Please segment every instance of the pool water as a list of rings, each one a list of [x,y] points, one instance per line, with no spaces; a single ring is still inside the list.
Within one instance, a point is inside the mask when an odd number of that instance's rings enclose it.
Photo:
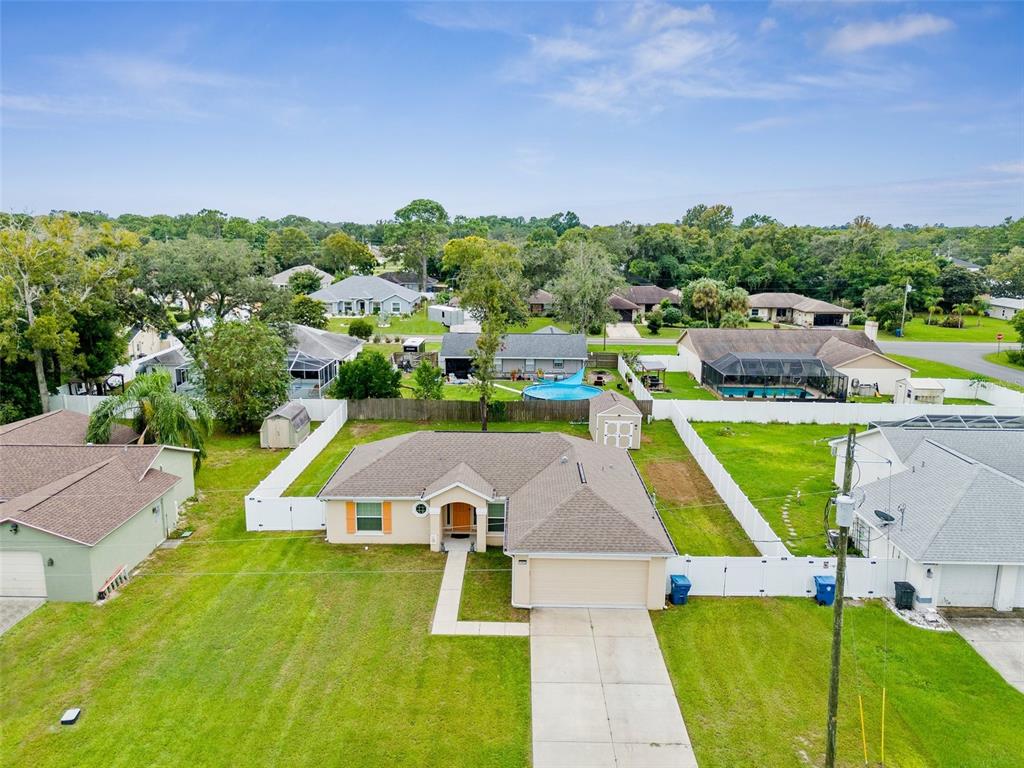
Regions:
[[[726,397],[757,398],[779,398],[812,399],[811,393],[802,388],[796,387],[757,387],[725,386],[719,388],[719,392]]]
[[[523,391],[523,398],[528,399],[555,400],[582,400],[594,397],[602,392],[600,388],[588,385],[540,384],[527,387]]]

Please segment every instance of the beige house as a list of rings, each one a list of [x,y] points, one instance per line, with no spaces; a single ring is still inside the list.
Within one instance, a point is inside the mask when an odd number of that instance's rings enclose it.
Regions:
[[[469,539],[477,551],[500,546],[513,560],[513,604],[522,607],[588,605],[663,608],[665,593],[665,564],[676,551],[627,451],[556,433],[478,433],[422,431],[356,446],[318,495],[325,503],[327,538],[332,543],[426,544],[434,551],[443,551],[452,539]]]
[[[589,428],[592,439],[599,444],[620,448],[639,449],[641,444],[642,414],[634,401],[622,394],[606,389],[603,393],[589,400]]]
[[[783,372],[779,377],[770,372],[764,385],[784,385],[789,382],[773,380],[784,377],[786,369],[798,362],[804,365],[813,360],[847,378],[846,390],[851,393],[862,388],[887,395],[895,394],[898,381],[909,378],[913,369],[883,354],[877,344],[860,331],[838,328],[814,329],[689,329],[684,331],[677,342],[677,350],[688,371],[701,383],[708,383],[709,368],[730,355],[737,358],[756,358],[768,363],[771,371],[779,370]]]
[[[770,292],[750,295],[748,299],[749,313],[750,318],[767,322],[775,322],[795,325],[806,328],[836,326],[849,326],[852,310],[827,302],[792,293],[782,293]]]
[[[310,434],[310,419],[307,409],[298,402],[288,402],[271,412],[264,420],[261,426],[260,437],[261,448],[269,448],[276,449],[293,448],[300,444]]]

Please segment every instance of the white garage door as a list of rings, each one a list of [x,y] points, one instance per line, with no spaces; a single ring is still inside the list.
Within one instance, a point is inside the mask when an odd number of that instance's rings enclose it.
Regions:
[[[628,421],[606,420],[604,423],[604,444],[622,448],[630,448],[632,443],[634,428],[633,422]]]
[[[9,597],[46,597],[47,595],[42,557],[39,552],[0,552],[0,596]]]
[[[947,565],[942,568],[940,578],[941,597],[937,604],[942,605],[974,607],[991,607],[993,603],[997,574],[997,566],[973,565]]]
[[[530,558],[530,582],[531,602],[533,606],[623,606],[646,607],[648,567],[648,560],[582,560],[547,558]]]

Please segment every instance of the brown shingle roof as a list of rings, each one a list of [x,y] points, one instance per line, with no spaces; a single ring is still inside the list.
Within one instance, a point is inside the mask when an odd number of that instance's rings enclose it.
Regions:
[[[0,445],[85,445],[89,417],[83,414],[67,410],[57,410],[26,419],[0,426]],[[112,431],[109,445],[122,445],[135,442],[139,436],[129,427],[117,424]]]
[[[493,488],[493,497],[508,498],[507,550],[514,552],[551,552],[667,554],[675,551],[627,451],[556,433],[500,433],[418,432],[355,447],[319,494],[321,498],[421,498],[459,478],[475,489]]]
[[[679,301],[679,297],[675,294],[667,290],[654,285],[633,285],[625,289],[624,296],[630,301],[639,305],[658,304],[663,300],[667,300],[672,304],[678,305]]]
[[[552,304],[555,300],[553,294],[543,289],[538,289],[529,296],[527,303],[530,304]]]
[[[626,410],[632,413],[640,414],[641,412],[634,402],[629,398],[612,390],[604,390],[601,394],[589,400],[589,415],[592,420],[598,414],[612,409],[617,406],[622,410]]]
[[[872,352],[882,354],[878,346],[861,331],[845,329],[691,329],[684,331],[680,339],[689,339],[701,360],[713,361],[730,352],[740,354],[782,354],[818,357],[832,366],[843,364]]]
[[[784,309],[791,308],[799,311],[819,313],[850,313],[852,310],[824,301],[803,296],[795,293],[772,292],[749,295],[748,302],[749,307],[766,308],[780,308]]]
[[[613,310],[635,310],[639,309],[639,306],[631,301],[617,294],[614,293],[609,297],[608,304]]]

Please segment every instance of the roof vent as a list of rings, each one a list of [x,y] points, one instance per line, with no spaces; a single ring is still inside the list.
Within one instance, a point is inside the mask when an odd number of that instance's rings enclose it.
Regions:
[[[569,461],[567,455],[562,455],[560,458],[560,462],[561,464],[565,464]]]
[[[585,471],[583,466],[581,462],[577,462],[577,464],[580,480],[583,485],[587,483]]]

